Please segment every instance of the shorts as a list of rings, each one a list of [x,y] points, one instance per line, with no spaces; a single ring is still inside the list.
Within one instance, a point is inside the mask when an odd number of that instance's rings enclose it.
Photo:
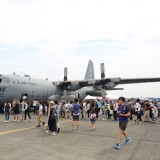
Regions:
[[[126,130],[128,122],[120,121],[119,122],[119,128],[124,131]]]
[[[73,121],[79,121],[79,115],[73,115]]]
[[[91,118],[90,121],[91,119],[91,123],[95,123],[96,119],[97,118]]]
[[[137,119],[140,120],[141,120],[141,112],[137,112]]]
[[[15,115],[19,114],[19,109],[14,109],[14,113]]]
[[[150,117],[150,111],[148,110],[144,112],[144,116],[146,117]]]

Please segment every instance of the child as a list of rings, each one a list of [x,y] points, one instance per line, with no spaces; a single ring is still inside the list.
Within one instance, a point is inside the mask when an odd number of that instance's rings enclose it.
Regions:
[[[95,130],[96,124],[95,126],[96,118],[96,114],[95,110],[92,110],[90,113],[91,127],[91,131]]]

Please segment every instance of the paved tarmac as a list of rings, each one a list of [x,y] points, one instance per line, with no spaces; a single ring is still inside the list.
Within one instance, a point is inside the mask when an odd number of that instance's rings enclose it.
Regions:
[[[100,120],[97,120],[97,127],[96,131],[90,131],[90,120],[80,120],[80,131],[71,131],[71,119],[60,119],[61,132],[55,136],[45,134],[46,126],[40,128],[36,128],[37,122],[37,116],[32,115],[32,121],[22,122],[24,121],[13,122],[13,115],[10,123],[4,123],[4,116],[2,113],[0,116],[0,160],[12,160],[10,159],[18,160],[143,160],[160,160],[160,123],[155,124],[151,123],[146,123],[144,122],[140,125],[136,125],[132,120],[129,124],[127,130],[128,135],[133,139],[128,145],[122,145],[120,150],[117,150],[114,148],[117,141],[118,127],[118,122],[111,120],[104,121]],[[44,118],[46,121],[47,119],[45,116]]]

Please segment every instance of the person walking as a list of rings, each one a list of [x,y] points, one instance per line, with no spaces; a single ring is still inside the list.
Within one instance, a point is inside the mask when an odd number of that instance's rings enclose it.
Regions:
[[[122,140],[122,136],[124,136],[126,139],[124,143],[124,144],[128,144],[131,140],[130,136],[129,138],[126,132],[126,130],[128,122],[128,117],[130,116],[130,112],[129,108],[125,105],[125,97],[119,97],[118,102],[119,106],[118,110],[117,114],[118,112],[119,126],[119,131],[118,138],[118,142],[115,146],[116,149],[120,149]]]
[[[43,111],[43,107],[41,103],[39,105],[38,118],[38,125],[35,127],[41,127],[41,124],[39,123],[42,123],[43,127],[45,123],[42,119]]]
[[[52,101],[50,101],[49,109],[48,114],[48,129],[46,130],[46,134],[49,134],[49,132],[52,132],[52,135],[55,136],[57,131],[57,115],[56,108],[54,107],[58,106],[57,107],[59,106],[53,104],[56,104]]]

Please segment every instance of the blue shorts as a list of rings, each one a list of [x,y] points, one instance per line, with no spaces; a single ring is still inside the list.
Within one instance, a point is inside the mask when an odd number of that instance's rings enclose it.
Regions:
[[[93,124],[96,120],[96,118],[92,118],[90,119]]]

